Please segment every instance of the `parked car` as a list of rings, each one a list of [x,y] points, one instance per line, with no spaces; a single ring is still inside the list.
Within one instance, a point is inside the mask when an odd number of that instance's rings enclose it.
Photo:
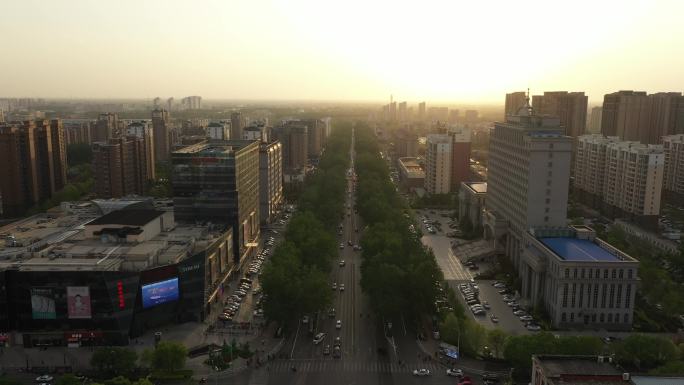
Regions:
[[[527,330],[532,331],[539,331],[541,330],[541,326],[534,324],[529,324],[526,326]]]
[[[453,368],[451,369],[447,369],[446,371],[446,375],[448,376],[461,377],[463,376],[463,372],[461,369]]]

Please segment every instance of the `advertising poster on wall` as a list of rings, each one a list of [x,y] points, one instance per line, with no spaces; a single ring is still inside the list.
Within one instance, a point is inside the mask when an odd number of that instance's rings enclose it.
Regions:
[[[68,319],[89,319],[92,317],[90,296],[89,291],[89,287],[85,286],[75,287],[69,286],[67,289],[67,297]]]
[[[34,319],[56,319],[55,298],[54,292],[52,288],[39,287],[31,288],[31,295],[32,317]]]

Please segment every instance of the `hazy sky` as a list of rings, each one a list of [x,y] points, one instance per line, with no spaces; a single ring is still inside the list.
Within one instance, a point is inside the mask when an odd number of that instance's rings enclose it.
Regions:
[[[440,1],[308,0],[183,1],[115,0],[0,0],[0,30],[3,52],[0,68],[0,96],[85,97],[139,97],[200,95],[205,98],[272,99],[383,100],[394,94],[395,99],[466,102],[503,102],[504,92],[531,88],[533,93],[548,90],[587,91],[592,102],[600,101],[604,93],[622,89],[654,91],[684,91],[684,0],[639,1],[621,0],[456,0]]]

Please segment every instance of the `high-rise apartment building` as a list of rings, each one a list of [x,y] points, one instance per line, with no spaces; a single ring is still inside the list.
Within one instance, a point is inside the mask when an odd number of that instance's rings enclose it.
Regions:
[[[475,110],[466,110],[465,113],[464,117],[464,121],[467,123],[474,123],[478,121],[479,117],[479,111]]]
[[[452,159],[451,164],[450,191],[455,192],[459,190],[461,183],[469,180],[470,170],[471,136],[471,131],[467,128],[462,128],[452,127],[447,130],[447,134],[451,137],[452,148],[451,149]]]
[[[602,114],[603,108],[598,106],[592,108],[588,128],[588,132],[593,134],[601,132],[601,126]]]
[[[259,141],[231,140],[229,141],[207,141],[186,147],[172,153],[172,180],[175,217],[178,221],[193,222],[199,221],[230,225],[233,229],[234,246],[236,263],[256,249],[259,233]]]
[[[663,147],[665,158],[664,180],[663,187],[668,193],[677,193],[680,197],[684,196],[684,134],[679,134],[675,135],[663,136]]]
[[[308,156],[308,126],[298,121],[287,121],[278,126],[273,128],[273,138],[281,143],[283,147],[283,168],[285,173],[293,173],[306,167]]]
[[[32,123],[35,127],[34,137],[36,141],[36,159],[39,176],[39,198],[41,201],[49,198],[56,192],[62,189],[67,184],[66,175],[66,148],[64,136],[64,129],[60,120],[37,120],[34,122],[25,122],[24,125],[28,127]]]
[[[111,113],[104,113],[99,115],[93,126],[93,130],[91,133],[91,137],[93,141],[106,141],[110,138],[114,137],[118,135],[118,118],[117,114]]]
[[[404,129],[400,129],[395,132],[394,143],[395,158],[412,157],[416,157],[418,150],[418,136],[413,132]]]
[[[531,107],[527,105],[516,115],[507,117],[506,122],[496,123],[490,135],[486,209],[485,214],[485,238],[494,239],[497,250],[505,252],[516,263],[519,259],[522,245],[521,241],[523,232],[532,227],[566,227],[566,219],[572,145],[572,139],[564,135],[558,117],[536,115]]]
[[[586,129],[587,111],[588,97],[582,92],[553,91],[555,92],[546,92],[542,95],[537,95],[533,96],[533,106],[537,114],[555,116],[560,119],[560,124],[565,130],[565,135],[573,137],[585,134]]]
[[[449,114],[448,123],[453,124],[455,124],[459,122],[460,118],[460,110],[456,109],[451,109],[450,111],[449,109]]]
[[[418,121],[422,122],[426,120],[426,102],[420,102],[418,105]]]
[[[647,92],[635,91],[621,91],[604,95],[601,128],[601,133],[605,136],[618,136],[620,139],[630,141],[640,141],[645,137],[640,131],[644,129],[648,126],[649,110]]]
[[[449,135],[443,134],[428,134],[425,157],[425,188],[428,194],[446,194],[450,192],[451,184],[452,143],[452,139]]]
[[[170,117],[168,111],[164,109],[156,109],[152,111],[152,121],[154,145],[155,161],[160,162],[166,162],[169,160],[169,156],[171,149],[172,138],[171,137]]]
[[[428,113],[428,119],[432,121],[437,121],[442,123],[446,123],[448,120],[448,107],[430,107],[428,110],[427,115]]]
[[[397,121],[397,103],[392,101],[389,105],[389,120],[393,122],[396,121]]]
[[[527,95],[523,90],[518,92],[506,93],[504,116],[509,116],[516,115],[521,108],[526,105]]]
[[[649,124],[646,134],[641,135],[643,138],[642,143],[658,144],[662,142],[662,137],[675,134],[684,133],[684,96],[679,92],[659,92],[648,96],[649,100]]]
[[[632,141],[622,141],[617,137],[607,137],[596,134],[578,137],[575,159],[575,173],[574,188],[581,200],[613,217],[627,217],[652,227],[656,224],[660,209],[660,201],[665,165],[665,154],[661,145],[648,145]]]
[[[272,223],[276,216],[280,212],[284,202],[283,189],[282,143],[276,141],[269,143],[261,143],[259,151],[259,195],[260,219],[262,223],[268,224]]]
[[[181,101],[181,106],[182,108],[187,110],[188,109],[192,110],[201,109],[201,104],[202,100],[201,96],[190,96],[183,98]]]
[[[303,119],[300,123],[307,125],[307,131],[308,135],[307,140],[307,147],[308,157],[313,158],[318,158],[322,151],[325,141],[325,125],[323,121],[318,119]]]
[[[34,121],[14,122],[0,125],[0,164],[5,165],[0,173],[0,193],[2,197],[3,211],[5,215],[21,215],[28,208],[41,201],[48,199],[56,192],[64,188],[67,183],[67,175],[66,145],[63,126],[60,119],[48,120],[39,119]]]
[[[87,119],[64,119],[63,121],[65,140],[67,146],[73,144],[89,144],[92,142],[91,137],[91,127],[92,121]]]
[[[144,195],[149,180],[148,173],[148,163],[146,157],[146,143],[144,139],[134,136],[129,136],[118,138],[113,138],[106,142],[94,142],[93,147],[93,163],[95,184],[94,189],[99,198],[117,198],[129,195]]]
[[[244,116],[243,116],[241,112],[236,111],[231,113],[231,127],[230,125],[231,130],[230,134],[231,138],[236,139],[243,139],[243,130],[246,125],[246,120]]]
[[[232,123],[225,121],[218,121],[216,122],[211,122],[207,127],[207,138],[215,140],[231,140],[231,127]]]
[[[38,174],[40,170],[37,168],[34,130],[19,123],[13,124],[9,123],[0,126],[0,164],[6,165],[0,168],[0,194],[2,195],[3,215],[11,217],[21,215],[29,208],[39,202]]]
[[[403,101],[405,102],[400,102],[398,106],[398,120],[401,122],[406,122],[408,119],[408,117],[407,102]]]
[[[147,180],[152,180],[156,179],[156,173],[155,169],[156,161],[155,150],[154,133],[149,121],[136,121],[129,124],[126,131],[126,136],[130,137],[134,137],[142,139],[144,143],[146,175]]]
[[[634,91],[619,91],[604,96],[601,129],[601,133],[607,136],[617,136],[626,141],[638,141],[642,143],[655,144],[661,143],[663,136],[680,133],[684,133],[684,96],[677,92],[659,93],[648,95],[644,92]]]

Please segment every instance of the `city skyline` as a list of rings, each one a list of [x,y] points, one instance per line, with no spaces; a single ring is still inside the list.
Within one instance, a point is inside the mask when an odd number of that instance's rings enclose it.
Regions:
[[[500,103],[502,94],[520,89],[553,90],[571,89],[585,91],[591,105],[599,103],[604,94],[624,89],[675,91],[684,89],[678,69],[684,67],[684,56],[671,49],[684,44],[684,37],[675,30],[684,5],[675,1],[629,2],[615,9],[612,1],[598,3],[576,2],[569,8],[543,2],[478,4],[427,2],[418,7],[381,1],[368,4],[357,2],[333,3],[264,1],[245,3],[120,2],[61,2],[9,1],[0,19],[6,39],[6,50],[23,59],[6,62],[0,81],[4,96],[63,98],[153,98],[159,95],[200,95],[209,99],[247,99],[384,101],[391,92],[405,100],[445,102]],[[517,34],[509,32],[511,22],[522,26]],[[563,12],[563,21],[552,15]]]

